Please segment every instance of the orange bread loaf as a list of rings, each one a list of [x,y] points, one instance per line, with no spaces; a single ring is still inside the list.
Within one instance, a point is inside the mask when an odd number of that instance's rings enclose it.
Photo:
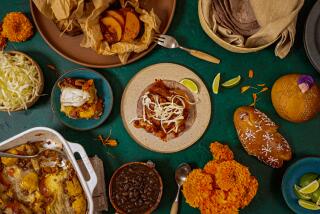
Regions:
[[[270,118],[260,111],[252,107],[244,106],[237,109],[234,114],[234,124],[238,134],[238,136],[245,150],[251,155],[255,156],[266,164],[274,168],[278,168],[282,167],[284,161],[290,160],[292,155],[290,146],[283,136],[278,132],[278,127]]]

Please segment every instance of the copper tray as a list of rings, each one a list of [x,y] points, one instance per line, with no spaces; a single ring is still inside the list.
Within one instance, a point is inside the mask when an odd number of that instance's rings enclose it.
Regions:
[[[108,56],[98,55],[97,53],[90,49],[80,47],[80,43],[82,39],[82,35],[71,37],[66,35],[60,36],[60,32],[52,21],[43,16],[36,7],[31,0],[30,1],[30,8],[33,18],[35,24],[38,30],[43,38],[50,47],[63,57],[75,63],[85,66],[97,68],[108,68],[122,66],[120,61],[117,56]],[[150,10],[152,7],[157,15],[158,15],[162,22],[160,27],[161,33],[165,34],[167,31],[171,23],[173,18],[176,5],[176,0],[164,0],[166,1],[158,0],[147,0],[145,1],[141,0],[141,7],[145,9]],[[138,54],[133,53],[126,64],[128,64],[138,60],[150,52],[157,44],[152,44],[147,50]]]

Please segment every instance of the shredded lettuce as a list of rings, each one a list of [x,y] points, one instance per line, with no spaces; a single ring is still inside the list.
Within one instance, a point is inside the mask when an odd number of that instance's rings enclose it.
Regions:
[[[23,109],[27,109],[27,104],[32,101],[34,97],[39,96],[38,92],[41,85],[39,74],[36,66],[27,58],[21,54],[13,54],[2,52],[0,52],[0,110],[11,111],[23,108]]]

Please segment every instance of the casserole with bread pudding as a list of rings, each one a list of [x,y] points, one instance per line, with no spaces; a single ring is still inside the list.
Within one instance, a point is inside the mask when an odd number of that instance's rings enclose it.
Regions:
[[[42,148],[58,150],[59,151],[44,151],[36,158],[29,159],[1,158],[0,169],[0,213],[48,213],[52,214],[59,213],[78,213],[93,214],[93,203],[92,194],[97,182],[97,178],[86,153],[81,145],[66,141],[60,134],[51,129],[43,127],[38,127],[26,131],[0,143],[0,151],[8,153],[23,155],[36,154]],[[76,160],[73,154],[78,152],[90,176],[89,180],[85,180]]]
[[[40,154],[39,158],[27,159],[23,159],[2,157],[0,164],[0,210],[6,213],[64,213],[62,212],[78,214],[86,213],[87,208],[87,204],[83,190],[71,163],[57,152],[52,150],[48,150]],[[12,148],[6,151],[7,153],[23,155],[34,155],[42,148],[57,147],[53,142],[49,142],[40,141],[25,144]]]

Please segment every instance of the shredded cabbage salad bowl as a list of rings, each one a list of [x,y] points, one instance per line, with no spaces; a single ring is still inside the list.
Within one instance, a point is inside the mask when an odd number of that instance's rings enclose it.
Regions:
[[[15,51],[11,51],[7,52],[0,52],[0,111],[5,111],[9,112],[25,110],[32,106],[37,101],[39,97],[42,93],[44,85],[44,79],[43,74],[39,66],[32,58],[25,54],[21,52]]]

